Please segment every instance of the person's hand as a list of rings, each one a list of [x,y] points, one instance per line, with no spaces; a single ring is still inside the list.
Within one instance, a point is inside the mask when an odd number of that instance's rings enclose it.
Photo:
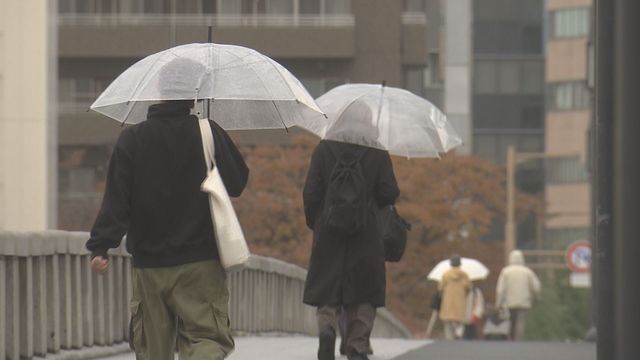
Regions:
[[[93,258],[91,262],[91,266],[92,270],[98,273],[104,273],[108,270],[108,266],[109,264],[108,260],[100,256],[97,256]]]

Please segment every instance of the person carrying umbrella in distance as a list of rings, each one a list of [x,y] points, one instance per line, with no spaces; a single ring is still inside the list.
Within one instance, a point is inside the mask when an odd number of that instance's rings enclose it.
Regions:
[[[440,308],[440,319],[443,321],[445,338],[448,340],[460,339],[464,333],[464,322],[466,318],[466,301],[468,292],[472,289],[472,285],[468,275],[464,271],[460,269],[461,261],[460,256],[455,255],[450,258],[451,268],[444,273],[437,289],[442,293],[442,300]]]
[[[212,132],[215,165],[229,196],[240,196],[247,183],[249,171],[235,144],[218,122],[229,128],[258,128],[287,126],[292,118],[303,113],[305,100],[316,107],[314,101],[290,74],[275,62],[250,49],[217,44],[189,44],[166,50],[141,60],[118,77],[92,105],[92,109],[125,123],[136,124],[123,128],[110,160],[105,195],[86,246],[92,253],[91,268],[100,273],[108,271],[107,249],[117,247],[127,233],[126,248],[133,257],[130,342],[138,360],[173,360],[176,346],[181,360],[224,359],[234,348],[228,313],[229,294],[226,270],[222,267],[211,215],[208,194],[200,190],[209,168],[203,150],[207,148],[200,126],[207,122]],[[217,120],[201,121],[191,113],[198,99],[213,99],[211,115]],[[256,89],[254,84],[270,78],[269,69],[277,73],[278,83]],[[226,78],[237,74],[233,85],[222,86]],[[278,92],[290,94],[289,98],[272,94]],[[302,95],[303,100],[297,103],[294,94]]]
[[[431,333],[438,317],[445,321],[440,315],[442,308],[442,301],[444,301],[443,288],[443,283],[445,276],[450,270],[455,269],[454,273],[458,273],[459,269],[467,276],[470,282],[470,286],[474,284],[470,281],[479,281],[487,278],[489,274],[489,269],[479,261],[475,259],[455,255],[451,258],[440,261],[427,275],[427,279],[438,282],[438,294],[434,297],[439,300],[437,309],[432,306],[432,313],[427,327],[426,336],[431,338]],[[474,313],[479,314],[478,309],[474,309],[473,302],[469,295],[475,295],[468,291],[464,300],[464,305],[457,303],[455,307],[456,320],[463,324],[468,321],[470,316]],[[456,332],[444,333],[455,338]],[[460,300],[460,296],[454,296],[453,299]],[[445,314],[445,318],[449,318],[452,316]],[[465,310],[460,310],[462,305]],[[462,314],[462,320],[459,320]],[[445,310],[450,311],[451,308]]]

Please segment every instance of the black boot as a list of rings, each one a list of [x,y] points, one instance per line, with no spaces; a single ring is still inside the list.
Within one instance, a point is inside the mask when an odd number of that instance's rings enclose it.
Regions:
[[[336,337],[335,333],[327,332],[319,333],[319,343],[318,356],[318,360],[335,360],[335,343]]]

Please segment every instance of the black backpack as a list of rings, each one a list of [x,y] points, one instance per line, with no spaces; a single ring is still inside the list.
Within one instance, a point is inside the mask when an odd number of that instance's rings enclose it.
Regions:
[[[389,205],[379,209],[378,212],[378,220],[381,230],[385,254],[385,260],[389,262],[398,262],[403,256],[406,246],[408,232],[411,229],[411,225],[403,218],[399,215],[393,205]]]
[[[347,150],[340,152],[331,144],[326,144],[336,159],[336,162],[329,178],[324,206],[325,215],[324,216],[326,228],[333,232],[343,234],[355,234],[366,227],[368,205],[367,188],[360,162],[367,149],[359,148],[355,151]]]

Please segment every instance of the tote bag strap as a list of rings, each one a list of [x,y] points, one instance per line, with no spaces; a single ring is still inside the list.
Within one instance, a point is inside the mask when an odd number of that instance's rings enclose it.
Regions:
[[[201,134],[202,142],[203,149],[207,172],[211,171],[215,165],[215,149],[211,126],[208,119],[199,119],[199,125]]]

